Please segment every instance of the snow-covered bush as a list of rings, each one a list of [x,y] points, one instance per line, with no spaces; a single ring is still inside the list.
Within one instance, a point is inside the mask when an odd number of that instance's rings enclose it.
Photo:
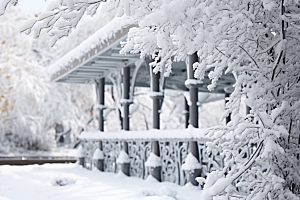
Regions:
[[[77,183],[76,182],[76,180],[70,177],[55,177],[51,182],[52,186],[65,186],[69,185]]]

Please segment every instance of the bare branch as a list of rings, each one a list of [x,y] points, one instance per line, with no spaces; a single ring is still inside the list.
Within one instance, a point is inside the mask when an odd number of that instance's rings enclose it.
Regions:
[[[273,42],[270,46],[263,50],[257,53],[257,55],[265,53],[268,51],[280,42],[282,40],[279,38]]]
[[[257,67],[258,69],[259,67],[257,63],[254,59],[243,47],[239,45],[239,46],[251,59],[255,64]]]

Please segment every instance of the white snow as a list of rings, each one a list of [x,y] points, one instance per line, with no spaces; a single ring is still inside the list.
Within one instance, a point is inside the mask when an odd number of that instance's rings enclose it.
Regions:
[[[119,31],[122,31],[123,28],[129,19],[129,18],[125,16],[123,17],[118,17],[114,19],[109,23],[102,28],[87,39],[75,48],[60,59],[58,60],[48,68],[48,73],[53,74],[60,71],[65,69],[71,63],[75,60],[81,60],[83,56],[89,52],[89,51],[97,46],[101,46],[102,45],[110,39],[114,38],[116,33]]]
[[[271,115],[272,121],[276,121],[275,120],[284,109],[288,106],[288,102],[287,101],[283,101],[281,106],[278,108],[274,108],[276,109],[272,110]]]
[[[75,157],[80,158],[84,157],[85,153],[84,155],[84,151],[81,145],[80,145],[77,150],[76,155]]]
[[[105,105],[97,104],[93,106],[93,108],[94,110],[99,109],[106,109],[107,107]]]
[[[149,91],[149,96],[152,97],[164,97],[164,92],[159,92],[151,91],[150,93]]]
[[[97,200],[101,199],[106,200],[172,200],[176,199],[181,200],[187,200],[200,199],[201,191],[167,182],[162,182],[148,181],[133,177],[122,176],[112,173],[101,173],[97,170],[87,170],[75,164],[47,164],[43,165],[13,166],[0,166],[0,199],[3,200]],[[57,183],[54,187],[53,183]]]
[[[120,98],[120,103],[123,104],[129,104],[133,103],[133,99],[126,99],[122,98],[121,100]]]
[[[168,187],[164,186],[159,189],[159,194],[162,196],[168,196],[174,198],[172,199],[176,199],[177,194],[176,190],[171,189]]]
[[[139,109],[139,105],[137,104],[132,103],[132,104],[129,105],[129,114],[131,115]]]
[[[97,148],[94,153],[93,156],[93,160],[97,160],[104,159],[104,154],[102,150],[101,152],[101,150]]]
[[[151,152],[145,164],[146,167],[156,167],[161,166],[161,162],[160,157],[159,157],[152,152]]]
[[[182,165],[182,169],[188,171],[190,170],[201,169],[201,165],[195,156],[191,153],[189,153],[186,159],[184,164]]]
[[[64,186],[68,185],[73,184],[76,182],[75,179],[68,177],[55,177],[51,182],[52,185],[55,186]]]
[[[191,85],[199,85],[203,84],[203,81],[202,80],[194,79],[187,79],[185,82],[185,86],[187,86],[187,87]]]
[[[147,178],[144,180],[148,182],[153,182],[151,183],[156,182],[154,183],[160,182],[150,174],[149,174]]]
[[[127,153],[123,150],[121,151],[120,152],[118,159],[117,157],[116,163],[119,164],[130,163],[130,159]]]
[[[101,131],[93,132],[84,132],[80,135],[80,139],[93,139],[97,140],[101,139],[122,140],[135,140],[139,139],[144,140],[162,140],[175,139],[173,140],[180,139],[185,140],[200,139],[206,141],[210,140],[210,138],[204,135],[207,133],[208,129],[200,128],[195,128],[191,126],[190,126],[186,129],[164,130],[156,130],[156,129],[145,131],[124,131],[124,130],[117,132],[99,132]]]
[[[284,153],[284,149],[278,144],[274,142],[275,141],[269,138],[266,138],[265,145],[263,152],[262,151],[261,156],[262,158],[266,158],[271,154],[276,154],[280,153],[282,154]]]

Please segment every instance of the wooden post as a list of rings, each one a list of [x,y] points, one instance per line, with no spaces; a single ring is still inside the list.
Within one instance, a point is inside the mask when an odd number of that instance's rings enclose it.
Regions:
[[[101,78],[96,82],[96,86],[97,98],[99,106],[100,106],[99,111],[98,128],[99,131],[104,132],[104,118],[103,114],[105,102],[105,77]],[[99,159],[95,161],[96,166],[100,171],[104,171],[104,159]],[[100,151],[103,151],[103,145],[101,140],[99,141],[99,145],[98,147]]]
[[[123,130],[129,131],[130,129],[129,113],[129,109],[130,101],[129,103],[130,97],[130,67],[124,67],[123,70],[123,101],[124,99],[123,106]],[[121,165],[121,169],[123,173],[129,176],[130,174],[130,163],[124,163],[122,164]],[[127,141],[123,141],[123,145],[122,149],[128,154],[129,154]]]
[[[160,102],[163,97],[164,96],[159,95],[152,95],[151,97],[153,100],[152,116],[153,122],[153,129],[160,129],[160,110],[161,102]],[[153,73],[153,71],[151,67],[150,68],[150,73],[152,73],[151,79],[152,85],[152,92],[157,93],[157,94],[160,92],[159,85],[159,81],[160,73]],[[159,181],[161,181],[161,166],[157,166],[155,167],[151,167],[150,172],[151,175]],[[159,141],[152,141],[152,151],[156,156],[160,157]]]
[[[190,98],[189,115],[189,119],[190,123],[194,128],[198,128],[198,119],[199,121],[198,114],[198,104],[197,106],[198,100],[198,89],[199,85],[197,84],[188,83],[186,86],[188,87],[190,94]],[[194,76],[193,65],[196,62],[198,62],[198,55],[195,53],[191,55],[189,55],[189,64],[187,68],[188,81],[195,80],[196,80]],[[198,143],[195,141],[189,141],[189,149],[191,154],[199,161],[199,154]],[[200,176],[201,172],[201,169],[194,169],[189,172],[189,180],[192,184],[196,186],[199,184],[195,179],[196,177]]]
[[[189,122],[189,114],[190,116],[189,111],[189,106],[186,98],[184,96],[184,108],[185,122],[185,128],[188,128]]]

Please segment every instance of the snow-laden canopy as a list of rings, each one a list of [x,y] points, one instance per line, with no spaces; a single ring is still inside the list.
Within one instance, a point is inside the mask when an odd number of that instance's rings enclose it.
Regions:
[[[133,25],[128,25],[127,19],[129,18],[124,17],[116,18],[99,30],[86,40],[64,56],[58,60],[52,65],[49,67],[48,71],[52,76],[52,80],[56,81],[60,79],[61,77],[66,75],[77,69],[81,66],[87,63],[98,55],[104,53],[109,50],[112,51],[119,45],[120,41],[126,39],[128,31]]]
[[[49,71],[52,81],[70,83],[91,83],[100,78],[108,76],[112,73],[117,71],[126,66],[134,66],[135,63],[140,62],[141,66],[139,70],[135,85],[141,87],[150,87],[149,76],[149,67],[150,59],[141,58],[141,54],[120,54],[122,40],[126,42],[128,33],[130,28],[134,27],[128,17],[124,16],[122,17],[117,17],[90,37],[57,61],[49,67]],[[179,90],[187,90],[185,83],[187,76],[185,62],[174,62],[172,65],[172,73],[166,80],[165,88]],[[221,77],[217,87],[213,92],[220,93],[224,93],[224,88],[231,87],[235,80],[232,74],[226,74]],[[207,87],[210,83],[207,73],[203,83],[203,87],[199,88],[199,91],[207,92]],[[112,84],[109,79],[106,79],[106,84]],[[134,73],[132,69],[132,75]]]

